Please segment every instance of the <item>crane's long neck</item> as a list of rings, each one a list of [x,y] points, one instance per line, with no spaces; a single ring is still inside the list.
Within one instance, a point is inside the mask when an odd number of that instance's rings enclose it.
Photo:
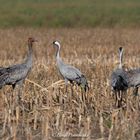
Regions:
[[[60,47],[61,46],[57,45],[56,58],[57,64],[59,68],[60,65],[60,68],[63,64],[63,62],[60,57]]]
[[[120,50],[119,57],[119,62],[120,60],[119,67],[120,68],[122,68],[123,54],[123,50]]]
[[[28,42],[28,52],[27,57],[25,62],[26,64],[29,68],[32,67],[32,52],[33,54],[32,46],[32,42]]]
[[[60,59],[60,46],[57,46],[56,57],[56,59]]]

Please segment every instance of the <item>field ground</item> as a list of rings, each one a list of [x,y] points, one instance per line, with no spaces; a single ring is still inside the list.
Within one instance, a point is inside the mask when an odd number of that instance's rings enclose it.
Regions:
[[[5,86],[0,92],[0,139],[29,140],[31,139],[36,140],[65,140],[63,139],[71,140],[73,139],[78,140],[84,139],[89,140],[140,140],[140,96],[134,97],[132,94],[132,88],[128,91],[126,109],[117,109],[114,104],[114,101],[109,84],[109,78],[113,70],[117,67],[118,61],[118,48],[123,46],[125,51],[124,58],[124,64],[127,69],[140,66],[140,38],[140,29],[65,29],[46,29],[16,28],[13,29],[0,29],[0,66],[9,66],[9,65],[22,62],[27,50],[26,46],[27,38],[31,36],[35,37],[39,41],[34,46],[34,63],[33,68],[25,84],[23,91],[23,98],[19,105],[19,114],[11,113],[12,106],[13,106],[16,94],[16,91],[13,92],[11,87]],[[58,40],[62,43],[61,51],[61,55],[64,61],[77,67],[86,75],[91,89],[85,94],[81,91],[80,87],[73,87],[73,93],[69,84],[68,93],[65,93],[65,87],[64,82],[56,69],[55,58],[55,51],[52,45],[53,40]],[[65,136],[70,136],[66,138]]]

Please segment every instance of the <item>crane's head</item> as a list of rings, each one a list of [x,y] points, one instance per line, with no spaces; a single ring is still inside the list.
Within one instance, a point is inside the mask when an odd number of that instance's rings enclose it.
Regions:
[[[37,42],[37,40],[31,37],[28,38],[28,43],[31,44],[34,42]]]
[[[123,47],[120,47],[119,50],[119,52],[122,52],[123,51]]]
[[[53,41],[53,45],[56,46],[60,47],[60,43],[57,41]]]

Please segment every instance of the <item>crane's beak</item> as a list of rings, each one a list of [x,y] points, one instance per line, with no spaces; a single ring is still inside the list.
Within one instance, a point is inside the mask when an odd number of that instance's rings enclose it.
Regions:
[[[55,45],[54,41],[52,44],[53,45]]]

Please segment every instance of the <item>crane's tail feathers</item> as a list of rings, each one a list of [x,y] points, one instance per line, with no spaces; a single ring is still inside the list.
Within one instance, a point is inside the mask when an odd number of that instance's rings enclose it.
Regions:
[[[76,79],[77,84],[81,86],[84,90],[85,92],[89,90],[88,82],[87,81],[84,75],[82,75],[82,76]]]
[[[89,89],[88,82],[87,84],[82,86],[83,87],[85,92],[87,92]]]

